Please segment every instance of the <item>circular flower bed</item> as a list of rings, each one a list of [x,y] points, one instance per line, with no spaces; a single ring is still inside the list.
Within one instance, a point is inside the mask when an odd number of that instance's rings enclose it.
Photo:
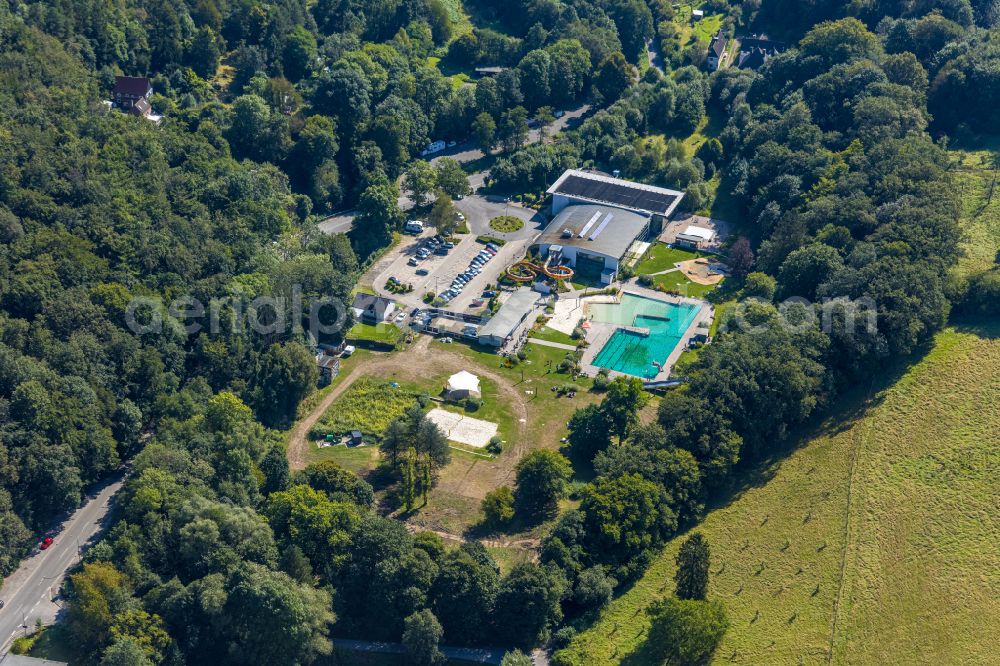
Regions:
[[[494,230],[498,232],[505,233],[515,232],[523,228],[524,224],[522,220],[514,216],[505,215],[494,218],[489,222],[489,226]]]

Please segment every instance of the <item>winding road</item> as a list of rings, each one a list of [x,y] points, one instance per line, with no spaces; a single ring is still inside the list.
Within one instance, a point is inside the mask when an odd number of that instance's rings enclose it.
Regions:
[[[0,592],[4,605],[0,612],[0,657],[8,650],[14,638],[32,631],[39,618],[45,624],[51,624],[61,612],[61,604],[58,598],[59,589],[68,570],[78,563],[81,554],[104,528],[116,494],[123,484],[124,476],[120,474],[107,482],[91,495],[87,502],[66,519],[52,535],[54,541],[48,549],[40,550],[22,562],[20,567],[10,576],[4,580]]]

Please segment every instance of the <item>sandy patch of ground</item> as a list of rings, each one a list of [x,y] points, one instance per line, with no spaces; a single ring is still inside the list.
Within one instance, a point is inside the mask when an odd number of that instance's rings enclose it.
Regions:
[[[436,424],[446,435],[449,440],[478,448],[484,448],[498,431],[498,425],[492,422],[473,418],[438,408],[434,408],[427,414],[427,418]]]
[[[704,285],[714,285],[722,282],[728,269],[725,264],[713,258],[707,258],[703,257],[677,263],[678,267],[688,279],[697,284]]]

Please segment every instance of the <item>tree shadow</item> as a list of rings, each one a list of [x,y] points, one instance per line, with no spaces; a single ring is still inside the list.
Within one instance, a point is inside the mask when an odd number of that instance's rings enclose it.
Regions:
[[[983,339],[990,340],[1000,338],[1000,317],[962,317],[953,319],[951,323],[952,327],[959,332],[973,334]]]
[[[624,656],[620,662],[621,666],[658,666],[664,663],[662,659],[658,657],[648,636],[634,649],[629,653]]]
[[[932,346],[928,343],[911,355],[887,364],[874,377],[858,382],[837,398],[835,405],[816,420],[793,430],[779,443],[764,455],[741,460],[728,487],[716,491],[705,504],[704,514],[728,507],[741,498],[746,492],[763,486],[773,479],[789,456],[815,439],[822,437],[830,438],[848,431],[855,426],[858,421],[883,402],[887,391],[912,367],[923,359]],[[696,521],[688,529],[697,528],[701,521]]]

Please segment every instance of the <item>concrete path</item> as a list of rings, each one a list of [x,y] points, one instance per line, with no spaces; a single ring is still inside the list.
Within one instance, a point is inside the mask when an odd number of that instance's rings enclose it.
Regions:
[[[501,663],[506,650],[499,648],[466,648],[441,646],[440,650],[448,658],[472,662],[497,665]],[[406,654],[406,649],[401,643],[387,642],[377,642],[342,639],[333,639],[333,643],[339,647],[358,652],[363,652],[389,654]]]
[[[670,273],[679,271],[680,269],[677,267],[673,267],[675,268],[668,269],[661,271],[653,273],[647,274],[651,276],[656,276]]]
[[[539,338],[529,337],[528,342],[539,345],[571,351],[576,351],[577,347],[573,345],[544,340]]]

